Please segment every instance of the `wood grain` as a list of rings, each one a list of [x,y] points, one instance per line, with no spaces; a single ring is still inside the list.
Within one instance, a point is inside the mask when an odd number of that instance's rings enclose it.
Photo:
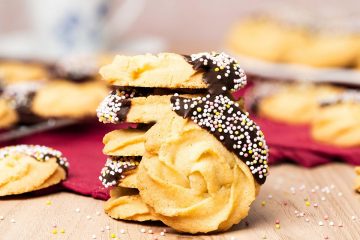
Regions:
[[[353,183],[354,177],[353,167],[338,163],[334,163],[311,169],[306,169],[288,164],[273,166],[268,180],[262,189],[258,199],[254,203],[248,218],[225,233],[194,236],[176,233],[160,224],[139,224],[112,220],[103,213],[102,206],[102,201],[65,192],[36,197],[21,197],[6,199],[0,199],[0,216],[4,216],[4,220],[0,220],[0,240],[25,239],[39,240],[48,239],[92,239],[92,234],[96,235],[96,239],[112,239],[111,234],[116,234],[118,239],[207,239],[237,239],[241,240],[250,239],[309,239],[360,239],[360,194],[356,194],[353,190]],[[141,233],[142,228],[155,232],[153,234]],[[280,230],[275,227],[276,219],[280,220]],[[52,233],[54,224],[57,224],[57,234]],[[165,236],[160,236],[160,232],[165,228],[167,232]],[[126,230],[124,234],[120,234],[122,229]],[[110,226],[110,230],[105,229],[106,225]],[[76,208],[80,208],[80,212],[75,212]],[[323,226],[319,226],[319,221],[323,222]],[[358,217],[352,220],[352,216]],[[10,222],[13,218],[15,223]],[[335,223],[332,227],[330,222]],[[318,203],[318,207],[313,206]],[[328,220],[323,219],[327,216]],[[61,233],[62,228],[65,232]],[[296,215],[295,211],[299,211]]]

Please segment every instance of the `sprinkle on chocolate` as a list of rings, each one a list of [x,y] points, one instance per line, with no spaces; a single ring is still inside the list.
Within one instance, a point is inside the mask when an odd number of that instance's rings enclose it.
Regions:
[[[268,156],[268,149],[262,132],[259,127],[249,118],[249,114],[241,109],[238,103],[235,102],[230,91],[242,88],[246,83],[246,75],[234,59],[223,53],[199,53],[186,57],[189,62],[192,63],[195,70],[203,71],[204,81],[208,83],[208,93],[205,97],[187,98],[180,97],[176,93],[171,99],[172,109],[180,116],[190,119],[201,127],[207,130],[212,134],[230,151],[234,153],[248,166],[259,185],[264,183],[268,174],[268,166],[267,162]]]
[[[125,178],[127,173],[132,170],[136,169],[140,162],[141,158],[141,156],[130,156],[126,157],[122,156],[110,156],[107,160],[105,164],[105,165],[101,171],[101,176],[100,174],[99,179],[106,188],[109,187],[117,185],[121,180],[121,179]]]
[[[211,53],[203,52],[204,53],[193,54],[189,56],[185,56],[185,58],[189,63],[193,65],[194,70],[198,71],[203,72],[203,80],[209,85],[208,90],[211,94],[218,94],[230,91],[235,91],[241,88],[246,85],[247,79],[244,71],[240,67],[236,60],[228,55],[224,53],[220,53],[212,52]]]
[[[69,165],[68,161],[67,160],[62,154],[60,151],[53,149],[49,147],[38,145],[14,145],[16,146],[11,146],[5,147],[0,149],[0,160],[4,158],[13,154],[22,154],[27,155],[35,159],[35,160],[43,162],[47,161],[52,158],[55,158],[60,167],[61,167],[67,172]]]
[[[131,105],[131,98],[135,97],[136,91],[134,90],[130,90],[116,89],[111,92],[100,104],[96,111],[97,111],[97,116],[100,122],[107,123],[119,123],[126,120],[127,113],[129,112]]]

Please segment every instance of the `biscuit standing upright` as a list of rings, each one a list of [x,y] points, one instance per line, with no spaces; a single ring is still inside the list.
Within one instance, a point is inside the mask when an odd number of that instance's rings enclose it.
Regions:
[[[223,53],[202,53],[185,56],[169,53],[164,53],[157,55],[142,55],[131,57],[117,56],[113,62],[99,70],[102,76],[107,82],[118,87],[100,104],[97,112],[100,121],[106,123],[132,122],[141,123],[139,129],[115,130],[104,137],[104,153],[109,156],[105,166],[101,173],[100,179],[106,188],[112,186],[111,197],[105,204],[105,210],[111,217],[126,220],[159,220],[176,230],[190,233],[220,231],[225,231],[245,217],[268,173],[267,159],[268,151],[262,132],[233,98],[231,92],[242,88],[246,83],[246,75],[234,59]]]

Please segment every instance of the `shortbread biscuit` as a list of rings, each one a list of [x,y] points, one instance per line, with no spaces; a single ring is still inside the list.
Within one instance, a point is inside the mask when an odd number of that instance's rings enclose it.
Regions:
[[[144,152],[145,131],[140,130],[136,129],[118,129],[120,130],[115,130],[106,134],[103,139],[104,149],[103,147],[103,152],[105,155],[118,156],[142,156]]]
[[[339,35],[333,34],[318,34],[313,36],[303,43],[299,43],[298,45],[287,52],[284,58],[285,62],[307,65],[317,67],[348,67],[353,66],[357,56],[357,49],[359,49],[359,43],[350,36]]]
[[[228,45],[231,50],[239,54],[273,62],[279,62],[283,60],[285,54],[289,49],[296,48],[297,46],[306,42],[307,34],[303,29],[291,28],[270,20],[260,19],[249,19],[236,24],[231,30],[227,42]]]
[[[198,232],[223,231],[237,223],[247,215],[250,205],[255,199],[257,185],[248,167],[232,153],[227,150],[218,140],[209,133],[190,121],[176,116],[167,121],[159,122],[146,133],[147,139],[145,145],[147,151],[140,164],[137,176],[140,195],[144,202],[154,209],[157,217],[166,224],[179,231],[194,233]]]
[[[355,172],[356,176],[355,181],[355,189],[359,194],[360,192],[360,166],[359,166],[355,168]]]
[[[59,81],[54,81],[46,85],[37,92],[33,99],[32,106],[33,112],[39,116],[46,118],[83,118],[89,116],[93,116],[98,105],[108,93],[108,88],[101,83],[97,82],[73,83],[68,81],[58,80]]]
[[[318,114],[319,101],[323,98],[338,94],[344,90],[341,88],[327,85],[323,85],[295,84],[289,84],[279,85],[273,85],[276,89],[267,96],[264,96],[258,100],[256,108],[259,116],[280,122],[292,124],[306,124],[310,123],[314,116]]]
[[[19,82],[6,85],[4,88],[2,96],[6,101],[8,101],[12,108],[16,111],[18,122],[25,124],[30,124],[37,123],[44,120],[44,119],[37,115],[33,113],[32,109],[32,105],[33,99],[39,90],[45,86],[46,81],[26,81],[24,82]]]
[[[147,55],[127,56],[116,56],[112,63],[101,68],[100,73],[102,76],[109,84],[119,86],[145,87],[166,88],[174,89],[181,88],[197,89],[201,88],[206,89],[208,85],[204,71],[200,70],[194,62],[199,59],[209,60],[203,58],[204,53],[194,54],[190,56],[184,56],[172,53],[161,53],[157,55],[145,54]],[[233,78],[230,83],[224,77],[222,81],[229,86],[233,86],[227,90],[238,90],[240,82],[246,81],[246,77],[244,73],[232,59],[228,59],[231,66],[237,71],[226,72],[230,69],[217,69],[218,75],[222,75],[237,74],[231,77]],[[220,54],[213,59],[215,61],[219,61],[227,56]],[[234,80],[238,84],[233,84]]]
[[[144,204],[136,189],[129,189],[120,187],[116,187],[110,190],[110,194],[111,198],[105,203],[104,208],[106,213],[112,218],[117,219],[139,221],[146,221],[153,220],[151,221],[157,220],[156,217],[151,214],[149,209],[146,204]]]
[[[5,84],[10,84],[20,82],[31,81],[35,81],[39,80],[42,81],[47,79],[48,75],[46,66],[42,64],[34,62],[10,61],[4,60],[0,62],[0,76],[3,80]]]
[[[60,152],[47,147],[35,145],[18,145],[16,146],[11,146],[0,149],[0,196],[3,196],[24,193],[40,189],[56,184],[65,179],[68,167],[68,162],[62,155]]]
[[[170,101],[171,95],[157,95],[141,96],[137,96],[136,92],[118,89],[111,92],[101,103],[97,109],[97,115],[100,122],[107,123],[118,123],[122,122],[139,123],[152,123],[164,118],[171,112]],[[192,95],[184,95],[189,97]]]
[[[360,146],[360,130],[359,126],[360,120],[360,92],[356,91],[348,91],[332,98],[324,99],[321,105],[311,124],[311,134],[314,139],[321,142],[342,147],[356,147]]]
[[[9,101],[5,99],[0,99],[0,129],[7,128],[8,128],[16,124],[18,120],[18,116],[15,110],[11,105]]]

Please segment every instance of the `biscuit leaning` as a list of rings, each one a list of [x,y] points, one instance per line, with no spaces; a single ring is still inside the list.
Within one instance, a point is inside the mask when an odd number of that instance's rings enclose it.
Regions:
[[[24,193],[45,188],[57,184],[66,178],[69,165],[66,158],[58,151],[44,146],[34,145],[17,145],[1,148],[0,151],[0,196],[4,196]]]

